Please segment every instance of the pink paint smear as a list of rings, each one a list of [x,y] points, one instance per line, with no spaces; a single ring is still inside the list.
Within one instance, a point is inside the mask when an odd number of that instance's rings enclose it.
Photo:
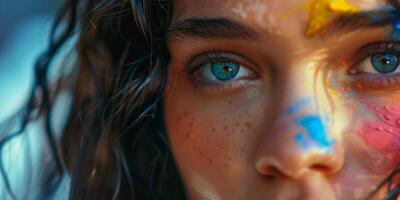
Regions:
[[[370,151],[366,152],[368,156],[373,161],[367,167],[373,172],[377,174],[382,174],[386,173],[391,170],[399,163],[400,159],[400,106],[379,106],[366,100],[361,100],[361,103],[363,103],[367,106],[369,110],[376,114],[378,120],[374,122],[367,121],[360,129],[358,133],[362,138],[366,145],[373,150],[380,153],[380,155],[375,155],[377,154]]]
[[[379,106],[366,100],[361,100],[368,108],[370,110],[376,114],[379,120],[375,122],[369,122],[365,123],[358,133],[363,139],[366,144],[373,149],[387,153],[394,153],[400,152],[400,106]]]

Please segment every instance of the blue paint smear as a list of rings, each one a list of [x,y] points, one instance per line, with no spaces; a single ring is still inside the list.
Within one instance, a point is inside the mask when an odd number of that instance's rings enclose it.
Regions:
[[[396,21],[398,22],[393,23],[393,27],[392,34],[391,36],[393,40],[399,41],[400,39],[400,21]]]
[[[333,140],[329,139],[328,134],[326,128],[321,119],[321,117],[317,116],[305,116],[299,120],[299,125],[301,125],[308,135],[310,139],[312,139],[315,143],[321,147],[325,148],[329,148],[333,144]]]
[[[285,113],[288,114],[294,114],[298,112],[304,107],[308,106],[311,102],[312,98],[310,97],[306,98],[303,98],[297,101],[296,103],[289,107]]]
[[[309,145],[305,138],[303,133],[299,133],[295,136],[295,140],[298,145],[304,150],[308,149]]]

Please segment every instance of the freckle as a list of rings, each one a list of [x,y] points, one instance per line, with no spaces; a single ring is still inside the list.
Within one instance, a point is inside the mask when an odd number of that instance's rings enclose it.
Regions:
[[[224,164],[224,168],[227,168],[228,166],[228,164]]]
[[[226,124],[224,127],[224,130],[228,130],[228,128]]]
[[[191,127],[193,126],[193,123],[189,123],[188,126]]]
[[[201,156],[203,156],[203,152],[201,151],[199,152]]]
[[[237,122],[236,121],[236,126],[239,127],[241,125]]]
[[[186,138],[189,138],[191,135],[189,131],[186,135]]]
[[[231,161],[232,161],[232,159],[229,155],[228,160]]]
[[[240,151],[244,151],[244,147],[242,147],[241,146]]]
[[[250,123],[245,123],[245,126],[249,128],[251,128],[252,124]]]
[[[212,165],[213,163],[213,161],[211,160],[209,160],[209,164]]]
[[[241,129],[242,134],[244,131],[244,129]],[[399,126],[400,126],[400,125],[399,124]]]
[[[214,127],[212,130],[212,132],[215,132],[216,131]]]

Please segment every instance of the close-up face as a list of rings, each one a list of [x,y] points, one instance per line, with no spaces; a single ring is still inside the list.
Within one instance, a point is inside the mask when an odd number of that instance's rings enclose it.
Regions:
[[[164,98],[164,116],[169,141],[188,196],[191,199],[364,199],[371,197],[381,200],[389,186],[374,192],[379,184],[387,178],[400,161],[400,75],[398,66],[400,62],[400,21],[395,16],[396,8],[388,2],[381,0],[174,0],[172,21],[168,33],[168,46],[171,54],[166,92]]]

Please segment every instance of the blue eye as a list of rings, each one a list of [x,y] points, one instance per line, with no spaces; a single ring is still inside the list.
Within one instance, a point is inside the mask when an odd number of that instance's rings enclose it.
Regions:
[[[358,72],[362,72],[373,75],[386,74],[398,73],[400,70],[399,66],[400,64],[400,60],[399,55],[393,53],[389,53],[383,52],[385,53],[378,53],[374,54],[363,60],[357,68],[349,72],[353,74]]]
[[[382,54],[378,54],[371,56],[371,63],[373,67],[377,72],[382,73],[391,73],[395,71],[398,68],[399,64],[399,58],[397,55],[389,53],[380,53]]]
[[[215,63],[211,63],[211,71],[213,76],[217,79],[221,81],[225,81],[233,79],[238,73],[240,68],[239,64],[231,62],[219,62]]]
[[[258,80],[259,75],[255,69],[254,71],[255,66],[251,61],[237,54],[226,52],[210,52],[195,57],[185,66],[184,71],[188,73],[196,88],[208,94],[217,94],[230,91],[239,91],[235,89],[242,89]]]

